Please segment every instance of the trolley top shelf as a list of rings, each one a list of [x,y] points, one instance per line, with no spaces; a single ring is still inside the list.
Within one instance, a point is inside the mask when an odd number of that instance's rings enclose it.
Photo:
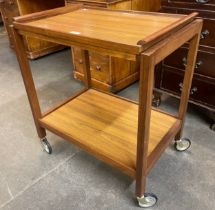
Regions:
[[[59,9],[52,10],[45,13],[40,13],[17,18],[14,24],[16,28],[25,31],[51,37],[59,37],[62,39],[66,39],[75,43],[79,43],[107,49],[111,50],[122,51],[133,54],[138,54],[144,50],[168,35],[169,35],[174,31],[179,29],[193,20],[197,13],[193,13],[190,15],[177,15],[157,13],[126,11],[116,11],[105,9],[93,8],[76,5],[72,5],[62,11]]]
[[[63,135],[67,139],[71,141],[106,162],[119,168],[127,174],[135,178],[136,168],[137,131],[138,117],[138,105],[132,102],[91,89],[90,89],[47,115],[40,120],[41,125],[46,128],[57,134]],[[155,152],[156,148],[175,126],[179,128],[180,121],[174,117],[154,110],[152,110],[150,129],[150,137],[148,151],[148,158]]]

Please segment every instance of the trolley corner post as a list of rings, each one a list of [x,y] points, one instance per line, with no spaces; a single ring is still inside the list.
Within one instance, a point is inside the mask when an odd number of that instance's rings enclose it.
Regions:
[[[199,42],[200,38],[200,32],[202,28],[202,24],[203,24],[202,20],[198,20],[200,27],[199,33],[195,34],[195,36],[193,36],[189,43],[189,49],[188,53],[187,64],[185,69],[185,73],[183,83],[182,91],[179,108],[178,117],[181,121],[182,119],[182,125],[180,130],[176,136],[176,140],[179,139],[181,139],[183,127],[184,126],[185,116],[188,104],[189,94],[190,96],[190,91],[192,83],[192,80],[195,68],[196,59],[197,55]]]
[[[136,196],[140,198],[144,196],[146,182],[147,160],[148,147],[149,137],[150,124],[151,110],[151,105],[153,88],[154,72],[154,67],[155,65],[153,57],[142,54],[141,53],[140,70],[139,93],[139,100],[138,121],[137,144],[137,149],[136,172]]]
[[[38,119],[39,120],[42,116],[42,115],[35,87],[29,63],[28,61],[24,43],[23,36],[18,33],[17,28],[16,30],[13,26],[12,28],[13,32],[13,37],[15,45],[15,48],[17,56],[18,61],[20,66],[21,72],[23,79],[28,98],[33,116],[38,135],[40,139],[41,139],[45,138],[46,134],[46,132],[44,128],[40,126]]]
[[[139,96],[138,126],[137,141],[137,148],[136,171],[136,194],[140,207],[142,202],[147,204],[147,200],[143,200],[145,196],[149,196],[154,199],[158,199],[153,194],[149,195],[145,193],[146,183],[146,179],[148,163],[148,157],[147,157],[150,132],[149,134],[150,128],[151,106],[153,92],[154,78],[154,71],[155,65],[161,61],[163,57],[165,57],[177,48],[177,43],[174,47],[174,37],[168,40],[173,43],[169,52],[163,52],[159,45],[154,47],[154,49],[145,51],[141,55],[140,73]],[[184,42],[189,40],[185,40],[190,37],[190,43],[188,55],[188,63],[186,67],[184,79],[183,84],[183,88],[180,103],[179,110],[177,118],[181,121],[181,126],[179,131],[174,138],[181,137],[181,132],[183,128],[188,102],[194,69],[197,53],[200,36],[200,32],[202,27],[202,20],[197,20],[194,28],[198,29],[191,37],[191,30],[187,30],[187,34],[183,38]],[[141,202],[141,198],[143,199]]]

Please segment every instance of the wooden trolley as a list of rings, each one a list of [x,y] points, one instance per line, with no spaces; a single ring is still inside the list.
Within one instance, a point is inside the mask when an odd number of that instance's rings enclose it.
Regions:
[[[121,11],[84,7],[79,4],[16,18],[14,24],[13,31],[15,39],[17,55],[33,115],[38,134],[48,153],[51,153],[51,148],[46,138],[46,129],[72,142],[101,160],[119,169],[136,180],[136,194],[140,207],[146,207],[154,205],[157,199],[153,194],[145,193],[146,177],[150,170],[173,139],[175,139],[176,150],[184,151],[190,146],[190,140],[180,138],[182,130],[190,91],[202,23],[202,19],[195,19],[196,13],[188,15],[178,15],[128,11]],[[25,51],[23,36],[33,37],[65,45],[78,47],[82,48],[86,88],[45,113],[41,113],[36,91],[30,68]],[[89,62],[89,51],[97,52],[130,60],[136,61],[140,68],[139,103],[135,102],[91,88],[91,80]],[[179,113],[175,116],[151,107],[154,78],[154,67],[167,56],[189,40],[189,51],[180,103]]]

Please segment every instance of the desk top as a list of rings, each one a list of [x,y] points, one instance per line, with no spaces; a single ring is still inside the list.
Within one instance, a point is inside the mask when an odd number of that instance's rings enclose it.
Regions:
[[[174,15],[158,13],[124,11],[120,11],[104,9],[98,9],[80,6],[61,14],[55,15],[48,15],[48,17],[32,20],[15,22],[15,28],[30,32],[51,36],[58,36],[58,37],[70,39],[76,42],[107,48],[117,49],[121,48],[130,51],[134,53],[138,53],[142,51],[144,46],[149,44],[150,42],[158,40],[177,29],[182,27],[192,21],[197,14],[195,13],[188,15]]]
[[[84,3],[90,3],[88,2],[92,3],[107,4],[113,4],[121,2],[129,1],[131,0],[74,0],[76,1]],[[73,0],[69,0],[71,1]]]

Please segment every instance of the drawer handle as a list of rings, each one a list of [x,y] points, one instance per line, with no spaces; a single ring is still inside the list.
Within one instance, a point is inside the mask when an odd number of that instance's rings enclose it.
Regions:
[[[210,34],[209,30],[205,29],[205,30],[201,32],[200,39],[204,39]]]
[[[96,68],[97,71],[101,71],[101,66],[99,65],[97,65]],[[79,64],[83,64],[83,60],[81,59],[79,59]]]
[[[199,90],[198,89],[195,85],[192,89],[191,87],[190,94],[191,95],[192,95]]]
[[[200,67],[203,63],[204,62],[200,60],[196,62],[195,69],[199,69]]]
[[[199,60],[200,61],[197,61],[195,65],[195,69],[199,69],[202,64],[203,66],[203,61]],[[181,60],[183,61],[183,64],[186,68],[187,62],[187,58],[185,57]]]
[[[209,2],[209,0],[196,0],[197,4],[198,3],[204,4]]]
[[[97,71],[101,71],[101,66],[99,65],[97,65],[96,68]]]
[[[191,95],[192,95],[199,90],[198,89],[195,85],[192,89],[191,87],[190,94]],[[183,87],[183,83],[179,83],[180,91],[182,91]]]

